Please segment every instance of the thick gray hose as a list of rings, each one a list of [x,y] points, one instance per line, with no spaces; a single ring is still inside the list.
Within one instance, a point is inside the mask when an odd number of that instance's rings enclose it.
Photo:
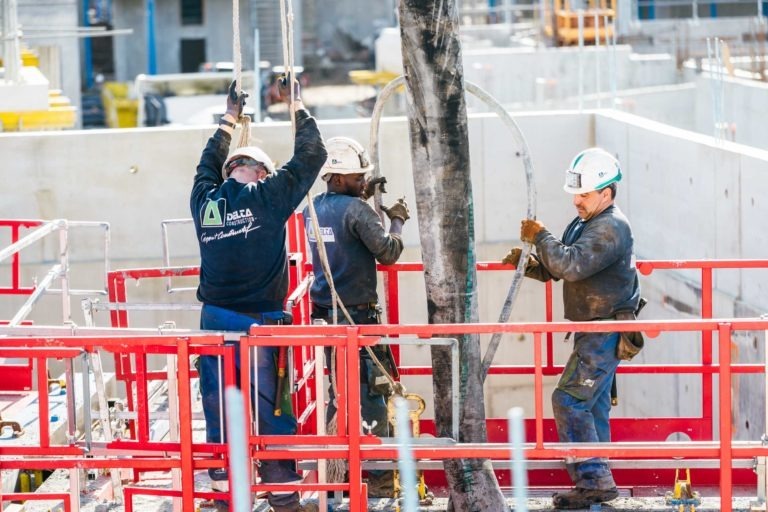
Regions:
[[[498,116],[511,132],[514,140],[520,149],[519,153],[522,158],[525,172],[527,191],[527,218],[536,219],[536,191],[534,179],[534,171],[527,142],[519,127],[512,117],[497,100],[480,87],[471,82],[465,82],[466,90],[480,99]],[[388,83],[380,92],[372,113],[370,136],[371,156],[372,162],[375,166],[372,172],[374,178],[380,176],[378,137],[379,126],[384,104],[397,88],[405,84],[405,77],[401,75]],[[526,242],[523,246],[522,253],[499,318],[498,323],[504,323],[508,320],[522,281],[525,274],[525,268],[533,246]],[[501,340],[502,333],[495,333],[492,337],[482,363],[483,379],[485,379]],[[381,217],[381,194],[377,187],[374,197],[374,202],[377,212]]]

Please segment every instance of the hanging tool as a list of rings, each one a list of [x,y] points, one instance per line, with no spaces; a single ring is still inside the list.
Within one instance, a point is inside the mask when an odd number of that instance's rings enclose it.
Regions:
[[[695,507],[701,504],[700,494],[692,489],[690,474],[690,468],[685,468],[685,479],[680,479],[679,474],[680,470],[676,468],[675,475],[674,491],[668,491],[665,495],[665,504],[677,507],[678,512],[683,512],[687,509],[691,512],[695,512]]]
[[[415,393],[405,393],[401,396],[407,401],[416,403],[416,409],[409,409],[409,415],[412,425],[412,431],[413,439],[420,437],[420,417],[423,413],[426,407],[425,400],[419,395]],[[431,505],[434,499],[434,495],[428,491],[425,481],[423,471],[419,471],[417,477],[417,482],[418,494],[420,505],[425,506]],[[401,395],[392,395],[387,402],[388,420],[393,429],[393,435],[397,436],[396,411],[394,398]],[[396,498],[399,498],[401,491],[399,474],[399,470],[394,470],[394,494]]]

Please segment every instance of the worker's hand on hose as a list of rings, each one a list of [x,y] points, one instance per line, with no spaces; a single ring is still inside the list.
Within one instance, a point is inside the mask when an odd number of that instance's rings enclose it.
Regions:
[[[521,233],[520,237],[523,242],[535,243],[536,235],[546,227],[540,221],[533,219],[524,219],[521,223]]]
[[[382,211],[384,211],[391,221],[397,218],[404,222],[410,218],[409,210],[404,198],[400,198],[390,207],[381,206]]]
[[[519,266],[519,262],[522,254],[522,248],[516,247],[509,251],[507,255],[503,258],[502,263],[512,265],[516,267]],[[526,268],[532,268],[539,265],[538,260],[531,255],[529,255],[526,266]]]
[[[386,193],[385,185],[387,181],[386,177],[382,176],[372,178],[367,181],[365,187],[361,196],[365,201],[374,195],[377,187],[381,193]]]
[[[519,262],[522,253],[522,249],[520,247],[516,247],[511,249],[503,259],[501,263],[516,266],[517,266]]]
[[[282,75],[277,82],[278,86],[278,90],[281,100],[287,103],[291,103],[291,92],[288,86],[289,81],[287,76],[288,75]],[[293,78],[290,82],[292,82],[293,92],[293,101],[301,100],[301,90],[300,85],[297,79]]]
[[[226,113],[232,115],[235,119],[239,119],[242,116],[243,110],[248,94],[241,90],[238,93],[237,87],[237,83],[234,79],[230,84],[227,98]]]

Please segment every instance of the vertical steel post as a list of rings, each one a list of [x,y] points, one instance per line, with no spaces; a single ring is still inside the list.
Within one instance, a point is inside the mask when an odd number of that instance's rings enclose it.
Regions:
[[[86,36],[83,39],[84,82],[87,89],[92,89],[94,82],[94,77],[92,53],[92,43],[91,38]],[[84,27],[90,27],[90,22],[89,12],[90,6],[90,0],[82,0],[82,22]]]
[[[234,512],[250,512],[252,508],[250,485],[250,471],[248,442],[246,431],[247,419],[246,421],[243,394],[235,386],[226,388],[225,393],[227,416],[226,422],[229,457],[229,473],[231,485],[231,507]]]
[[[732,425],[731,420],[732,410],[731,359],[731,325],[727,323],[718,325],[719,359],[719,393],[720,409],[719,413],[720,431],[720,486],[721,496],[720,511],[725,512],[732,512]]]
[[[523,409],[520,407],[514,407],[508,411],[508,424],[509,440],[511,447],[511,455],[515,503],[514,512],[527,512],[527,502],[526,493],[528,484],[527,479],[527,472],[523,447],[525,440],[523,421]],[[540,341],[540,333],[536,333],[539,341]],[[537,411],[537,422],[539,418]]]
[[[543,435],[544,430],[543,423],[543,389],[542,348],[542,337],[540,332],[534,332],[534,369],[535,373],[534,380],[534,393],[535,423],[536,437],[535,441],[537,449],[543,449]]]
[[[152,75],[157,74],[156,50],[155,17],[155,0],[146,0],[146,19],[147,41],[147,74]]]
[[[402,397],[397,397],[395,400],[397,431],[398,461],[398,468],[401,481],[401,487],[404,500],[403,507],[404,512],[417,512],[419,509],[418,504],[416,484],[416,466],[412,450],[410,432],[412,428],[408,407],[407,400]]]

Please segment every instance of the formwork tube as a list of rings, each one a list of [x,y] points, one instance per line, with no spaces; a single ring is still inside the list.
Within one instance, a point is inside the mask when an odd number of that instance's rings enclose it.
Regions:
[[[242,393],[235,387],[228,387],[225,392],[227,415],[227,433],[229,449],[229,473],[232,486],[231,493],[233,512],[249,512],[252,508],[250,486],[250,471],[248,457],[248,451],[242,448],[248,445],[246,431],[246,421]]]
[[[488,106],[492,112],[496,113],[512,134],[514,141],[519,148],[519,154],[522,159],[526,178],[527,196],[527,218],[536,219],[536,191],[534,179],[534,169],[530,157],[530,152],[525,137],[515,121],[499,102],[479,86],[471,82],[465,82],[466,91],[474,95]],[[383,106],[397,88],[405,84],[405,77],[401,75],[388,83],[380,92],[372,112],[370,137],[371,159],[374,166],[372,173],[373,177],[380,176],[378,135]],[[499,318],[498,323],[506,323],[509,317],[523,278],[525,274],[525,267],[532,248],[531,243],[524,243],[519,265],[517,267]],[[483,358],[482,367],[484,380],[487,375],[501,339],[501,333],[495,333]],[[377,188],[374,195],[374,203],[377,212],[381,218],[381,193]]]

